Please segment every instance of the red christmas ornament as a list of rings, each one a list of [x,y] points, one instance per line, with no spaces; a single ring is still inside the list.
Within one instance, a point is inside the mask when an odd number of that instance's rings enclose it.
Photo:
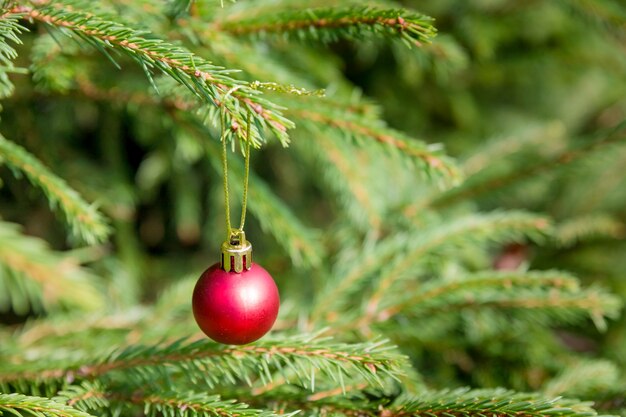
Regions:
[[[214,264],[203,273],[196,284],[192,299],[194,317],[201,330],[210,338],[220,343],[240,345],[250,343],[260,338],[270,330],[276,319],[279,309],[279,293],[273,279],[266,270],[251,260],[251,244],[245,240],[245,234],[241,231],[236,231],[229,240],[222,245],[222,262]]]

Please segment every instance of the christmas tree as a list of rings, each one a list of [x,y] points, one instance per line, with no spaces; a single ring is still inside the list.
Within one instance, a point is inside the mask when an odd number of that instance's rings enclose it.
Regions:
[[[83,417],[94,416],[243,417],[287,415],[409,417],[512,417],[626,415],[626,317],[621,310],[626,294],[623,274],[626,269],[626,145],[626,5],[616,0],[531,1],[493,0],[418,2],[291,0],[219,2],[215,0],[4,0],[0,18],[0,416]],[[271,272],[280,292],[281,310],[271,332],[254,343],[230,345],[208,340],[195,323],[190,299],[200,273],[219,260],[221,246],[235,212],[249,213],[245,237],[254,243],[254,260]]]

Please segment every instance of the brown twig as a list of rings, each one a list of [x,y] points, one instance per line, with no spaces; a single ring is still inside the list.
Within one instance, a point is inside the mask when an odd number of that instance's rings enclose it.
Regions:
[[[209,73],[185,64],[174,58],[170,58],[159,52],[143,48],[139,45],[126,39],[119,39],[114,35],[109,35],[97,29],[89,29],[86,25],[46,14],[42,10],[27,6],[16,6],[9,10],[9,14],[15,14],[24,18],[28,18],[55,26],[63,27],[90,37],[98,39],[108,44],[132,51],[136,55],[146,57],[167,67],[174,68],[189,76],[212,84],[224,94],[229,91],[232,91],[231,96],[251,109],[268,123],[276,129],[283,132],[287,130],[287,127],[272,117],[272,113],[261,105],[255,102],[248,97],[239,95],[228,86],[218,81]],[[219,101],[213,100],[212,105],[221,106]],[[41,2],[42,5],[48,2]]]
[[[368,17],[352,16],[335,19],[327,19],[323,18],[319,19],[292,20],[288,22],[267,23],[259,24],[244,24],[240,21],[219,23],[215,24],[216,29],[235,35],[243,35],[262,32],[267,33],[271,33],[291,31],[295,31],[300,29],[315,28],[335,29],[360,25],[382,25],[399,32],[403,31],[410,27],[423,33],[423,29],[421,26],[408,22],[400,16],[393,18],[389,18],[380,16],[374,17]]]

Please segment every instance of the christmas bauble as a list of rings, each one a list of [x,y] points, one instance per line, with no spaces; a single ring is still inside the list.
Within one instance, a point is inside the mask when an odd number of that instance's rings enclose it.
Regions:
[[[267,271],[259,265],[252,262],[249,269],[244,269],[238,273],[234,271],[226,271],[222,268],[220,263],[216,263],[203,273],[196,284],[193,294],[192,303],[195,320],[203,332],[209,337],[217,342],[240,345],[250,343],[260,338],[270,330],[276,319],[279,309],[279,294],[275,282]]]

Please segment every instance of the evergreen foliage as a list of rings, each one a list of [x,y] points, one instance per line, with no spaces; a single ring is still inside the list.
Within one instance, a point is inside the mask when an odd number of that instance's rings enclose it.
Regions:
[[[12,169],[16,176],[23,175],[27,177],[32,184],[42,189],[46,194],[47,199],[53,208],[59,208],[64,214],[73,235],[79,238],[89,245],[101,242],[106,239],[110,231],[102,215],[91,205],[87,203],[61,179],[48,170],[34,157],[23,148],[8,140],[0,135],[0,153],[3,158],[2,162]]]
[[[35,397],[31,397],[18,394],[0,394],[0,410],[4,414],[19,416],[33,416],[37,417],[44,416],[57,416],[62,415],[72,417],[86,417],[90,414],[74,409],[67,405],[47,398]]]
[[[405,2],[296,0],[218,2],[213,0],[6,0],[0,3],[0,415],[21,417],[156,416],[272,417],[281,415],[401,417],[586,417],[626,414],[625,229],[626,182],[624,34],[626,7],[616,1],[477,1]],[[229,162],[232,193],[241,196],[244,165],[240,154],[253,145],[247,237],[254,243],[255,259],[275,275],[281,292],[282,310],[271,334],[248,346],[224,346],[205,339],[191,319],[190,296],[199,273],[215,261],[224,232],[221,147],[222,127],[231,147]]]

